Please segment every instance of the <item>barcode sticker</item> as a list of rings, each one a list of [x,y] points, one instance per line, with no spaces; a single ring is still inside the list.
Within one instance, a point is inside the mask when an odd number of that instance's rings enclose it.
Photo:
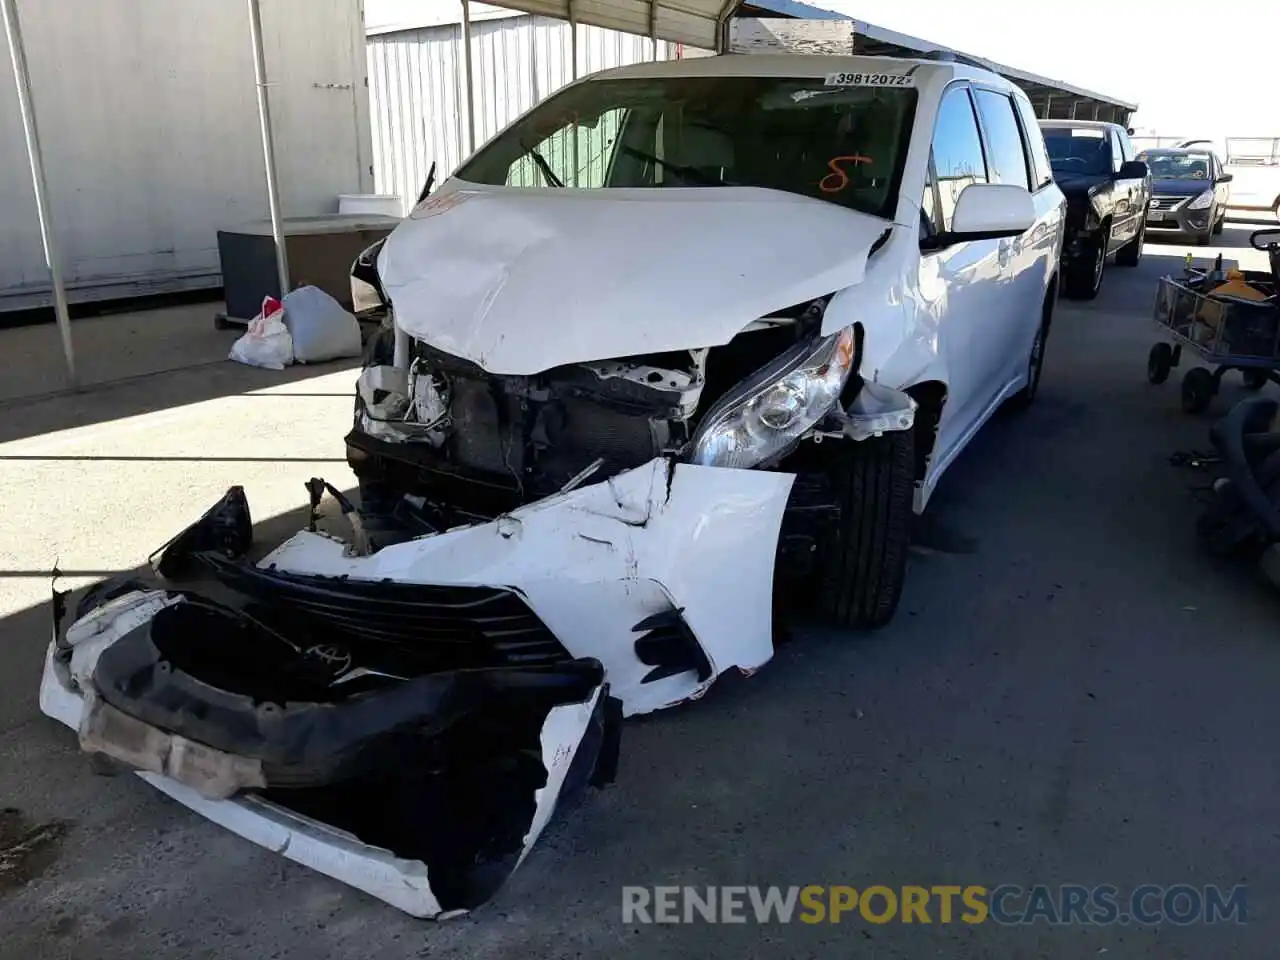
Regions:
[[[841,72],[827,74],[825,78],[825,86],[850,86],[895,87],[907,88],[916,87],[914,75],[893,73]]]

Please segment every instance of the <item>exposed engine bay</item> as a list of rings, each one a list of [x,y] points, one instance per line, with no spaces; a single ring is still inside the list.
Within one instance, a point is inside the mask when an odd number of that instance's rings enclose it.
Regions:
[[[395,345],[396,334],[389,318],[368,351],[368,363],[358,380],[354,428],[346,438],[349,463],[360,481],[362,518],[376,546],[487,519],[585,483],[598,483],[657,458],[708,462],[697,450],[698,430],[738,387],[771,363],[816,341],[825,300],[821,298],[755,321],[728,345],[568,365],[531,376],[496,375],[416,341]],[[802,466],[801,438],[821,440],[824,432],[875,431],[876,424],[856,423],[841,409],[863,390],[861,379],[854,373],[839,380],[832,410],[808,423],[770,457],[744,465],[770,467],[787,458]],[[776,390],[777,418],[795,417],[804,402],[803,396]],[[857,370],[857,328],[850,332],[846,370]]]

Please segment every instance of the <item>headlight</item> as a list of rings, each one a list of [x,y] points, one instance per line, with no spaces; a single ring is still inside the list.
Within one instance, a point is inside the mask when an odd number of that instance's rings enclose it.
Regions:
[[[1187,205],[1186,209],[1191,210],[1199,210],[1208,208],[1212,203],[1214,195],[1212,190],[1206,190],[1190,201]]]
[[[854,335],[852,325],[828,337],[799,343],[726,393],[705,416],[694,437],[692,462],[702,465],[748,469],[787,452],[801,437],[830,411],[838,399],[854,363]]]
[[[353,311],[357,315],[387,307],[388,303],[377,270],[377,258],[385,241],[384,237],[368,247],[358,255],[351,268],[350,281]]]

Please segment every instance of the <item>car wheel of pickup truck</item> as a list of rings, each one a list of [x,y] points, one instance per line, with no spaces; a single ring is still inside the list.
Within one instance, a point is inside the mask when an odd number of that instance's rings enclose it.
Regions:
[[[898,604],[904,580],[910,535],[915,474],[913,432],[902,430],[850,444],[846,452],[842,450],[832,472],[832,484],[841,515],[824,560],[823,603],[829,614],[842,626],[869,628],[881,627],[891,619]]]
[[[1090,300],[1095,298],[1099,291],[1105,269],[1106,255],[1105,232],[1092,241],[1087,255],[1078,257],[1066,269],[1064,291],[1069,299]]]
[[[1144,223],[1131,241],[1124,246],[1117,252],[1116,259],[1117,266],[1134,267],[1139,264],[1142,253],[1146,228]]]

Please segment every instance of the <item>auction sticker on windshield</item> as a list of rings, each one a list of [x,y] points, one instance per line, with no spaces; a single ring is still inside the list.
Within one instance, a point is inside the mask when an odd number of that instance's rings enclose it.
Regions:
[[[825,75],[825,85],[830,86],[908,87],[916,86],[914,76],[907,74],[884,73],[846,72],[836,72]]]

